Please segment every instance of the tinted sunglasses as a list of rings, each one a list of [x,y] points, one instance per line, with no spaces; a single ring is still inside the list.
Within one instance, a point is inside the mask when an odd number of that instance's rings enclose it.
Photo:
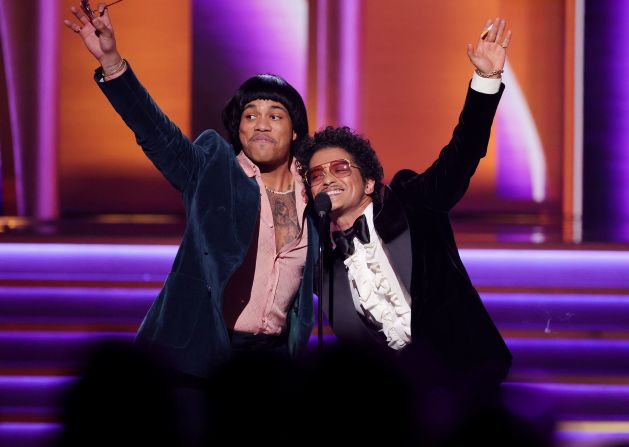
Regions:
[[[359,169],[359,166],[352,164],[348,159],[338,159],[313,167],[307,171],[306,176],[307,183],[312,187],[320,185],[324,180],[326,176],[326,171],[332,174],[334,177],[339,178],[350,176],[352,167]]]

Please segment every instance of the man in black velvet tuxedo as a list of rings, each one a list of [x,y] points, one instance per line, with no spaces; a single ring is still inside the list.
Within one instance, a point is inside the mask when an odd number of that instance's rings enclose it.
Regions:
[[[475,69],[463,110],[450,142],[444,147],[436,161],[421,174],[408,169],[396,173],[388,186],[382,186],[383,170],[369,142],[345,128],[325,128],[302,146],[299,156],[312,197],[323,191],[329,195],[332,206],[330,214],[334,252],[326,266],[322,302],[333,331],[339,340],[391,353],[398,352],[401,356],[413,350],[430,353],[431,363],[439,365],[454,376],[481,378],[495,384],[506,378],[511,362],[510,353],[482,303],[468,276],[459,256],[448,215],[450,210],[463,196],[480,160],[486,153],[493,118],[504,87],[500,79],[511,34],[505,31],[505,21],[498,18],[487,23],[476,48],[468,46],[468,55]],[[333,299],[329,297],[327,282],[331,274]]]

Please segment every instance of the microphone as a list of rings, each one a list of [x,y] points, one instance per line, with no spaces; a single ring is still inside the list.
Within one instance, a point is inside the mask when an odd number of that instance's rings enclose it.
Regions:
[[[330,198],[326,192],[320,192],[315,196],[314,201],[314,209],[317,214],[320,218],[324,218],[328,214],[331,209],[331,202]]]

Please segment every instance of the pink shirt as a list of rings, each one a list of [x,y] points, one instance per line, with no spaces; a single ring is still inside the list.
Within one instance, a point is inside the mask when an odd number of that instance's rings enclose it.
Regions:
[[[301,177],[297,172],[295,162],[291,166],[295,187],[297,215],[299,219],[300,231],[296,239],[284,246],[277,253],[273,217],[270,203],[257,166],[241,151],[237,158],[247,176],[256,178],[260,191],[261,202],[258,232],[253,238],[244,262],[231,278],[225,289],[223,304],[225,320],[228,328],[249,333],[280,334],[285,328],[288,309],[301,284],[306,257],[308,236],[304,213],[307,202],[304,186]]]

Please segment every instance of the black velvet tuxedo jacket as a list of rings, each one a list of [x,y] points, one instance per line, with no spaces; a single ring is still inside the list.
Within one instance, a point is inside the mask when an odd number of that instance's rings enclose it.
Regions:
[[[161,291],[149,310],[137,334],[136,343],[159,351],[173,367],[187,374],[205,377],[231,357],[231,346],[223,316],[223,292],[230,277],[243,262],[258,224],[260,207],[260,190],[255,178],[247,176],[242,169],[232,146],[213,130],[206,130],[192,143],[157,106],[129,67],[122,76],[107,82],[98,82],[102,75],[100,67],[94,74],[100,88],[134,134],[138,143],[148,157],[176,189],[181,192],[186,214],[186,229],[171,270]],[[314,324],[313,302],[312,298],[314,267],[318,244],[316,228],[310,215],[306,221],[308,226],[308,248],[301,285],[287,313],[288,350],[293,355],[300,353],[306,346]]]
[[[501,85],[498,94],[482,94],[469,88],[462,113],[448,145],[444,147],[436,161],[425,171],[419,174],[410,170],[403,170],[397,173],[385,189],[382,206],[374,208],[374,224],[378,234],[387,248],[392,266],[411,297],[411,346],[421,344],[423,348],[420,352],[430,351],[452,374],[490,375],[492,381],[502,381],[511,366],[511,355],[475,290],[460,258],[449,219],[449,211],[463,196],[480,160],[486,154],[493,118],[505,85]],[[324,310],[339,341],[380,349],[389,350],[382,335],[367,327],[355,310],[345,267],[341,258],[332,253],[324,267],[323,296]],[[333,300],[330,304],[328,283],[330,273],[332,277]]]

